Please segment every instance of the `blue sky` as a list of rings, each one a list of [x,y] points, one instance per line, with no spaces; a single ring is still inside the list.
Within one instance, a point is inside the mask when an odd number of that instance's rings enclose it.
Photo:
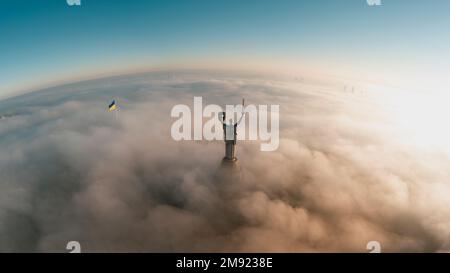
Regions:
[[[226,62],[237,68],[247,66],[251,63],[267,66],[305,69],[312,68],[349,76],[381,78],[407,77],[428,73],[434,78],[446,72],[450,61],[450,0],[383,0],[382,7],[369,7],[364,0],[135,0],[82,0],[81,7],[69,7],[64,0],[3,0],[0,4],[0,97],[62,81],[138,69],[171,66],[193,66],[203,63],[219,67]]]

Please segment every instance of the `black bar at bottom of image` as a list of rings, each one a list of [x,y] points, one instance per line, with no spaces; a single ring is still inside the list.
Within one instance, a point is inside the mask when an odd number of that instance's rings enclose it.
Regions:
[[[51,270],[58,271],[68,269],[82,271],[96,269],[108,270],[113,269],[127,272],[132,269],[142,269],[149,272],[188,272],[297,272],[315,270],[342,270],[360,272],[367,269],[383,271],[389,269],[415,270],[419,267],[431,268],[436,267],[445,268],[450,262],[450,254],[324,254],[264,253],[227,254],[189,253],[145,253],[136,254],[128,253],[114,254],[92,253],[83,253],[81,254],[2,254],[0,258],[3,264],[10,264],[14,268],[19,269],[24,266],[30,266],[34,269]]]

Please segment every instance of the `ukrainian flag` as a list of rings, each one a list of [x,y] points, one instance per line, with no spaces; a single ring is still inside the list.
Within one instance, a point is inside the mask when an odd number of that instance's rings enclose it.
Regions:
[[[117,106],[114,99],[109,106],[109,111],[113,111],[117,109]]]

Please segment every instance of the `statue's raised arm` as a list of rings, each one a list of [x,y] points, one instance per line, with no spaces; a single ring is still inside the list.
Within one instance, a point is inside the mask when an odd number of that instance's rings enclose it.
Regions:
[[[223,124],[225,124],[226,112],[220,112],[218,115],[218,117],[219,121]]]
[[[240,124],[245,115],[245,100],[243,97],[242,102],[242,111],[241,116],[237,123],[234,125],[236,126]]]

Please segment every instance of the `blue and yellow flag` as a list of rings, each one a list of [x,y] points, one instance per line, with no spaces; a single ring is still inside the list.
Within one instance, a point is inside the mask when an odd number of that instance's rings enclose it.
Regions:
[[[117,109],[117,106],[114,99],[109,106],[109,111],[113,111]]]

